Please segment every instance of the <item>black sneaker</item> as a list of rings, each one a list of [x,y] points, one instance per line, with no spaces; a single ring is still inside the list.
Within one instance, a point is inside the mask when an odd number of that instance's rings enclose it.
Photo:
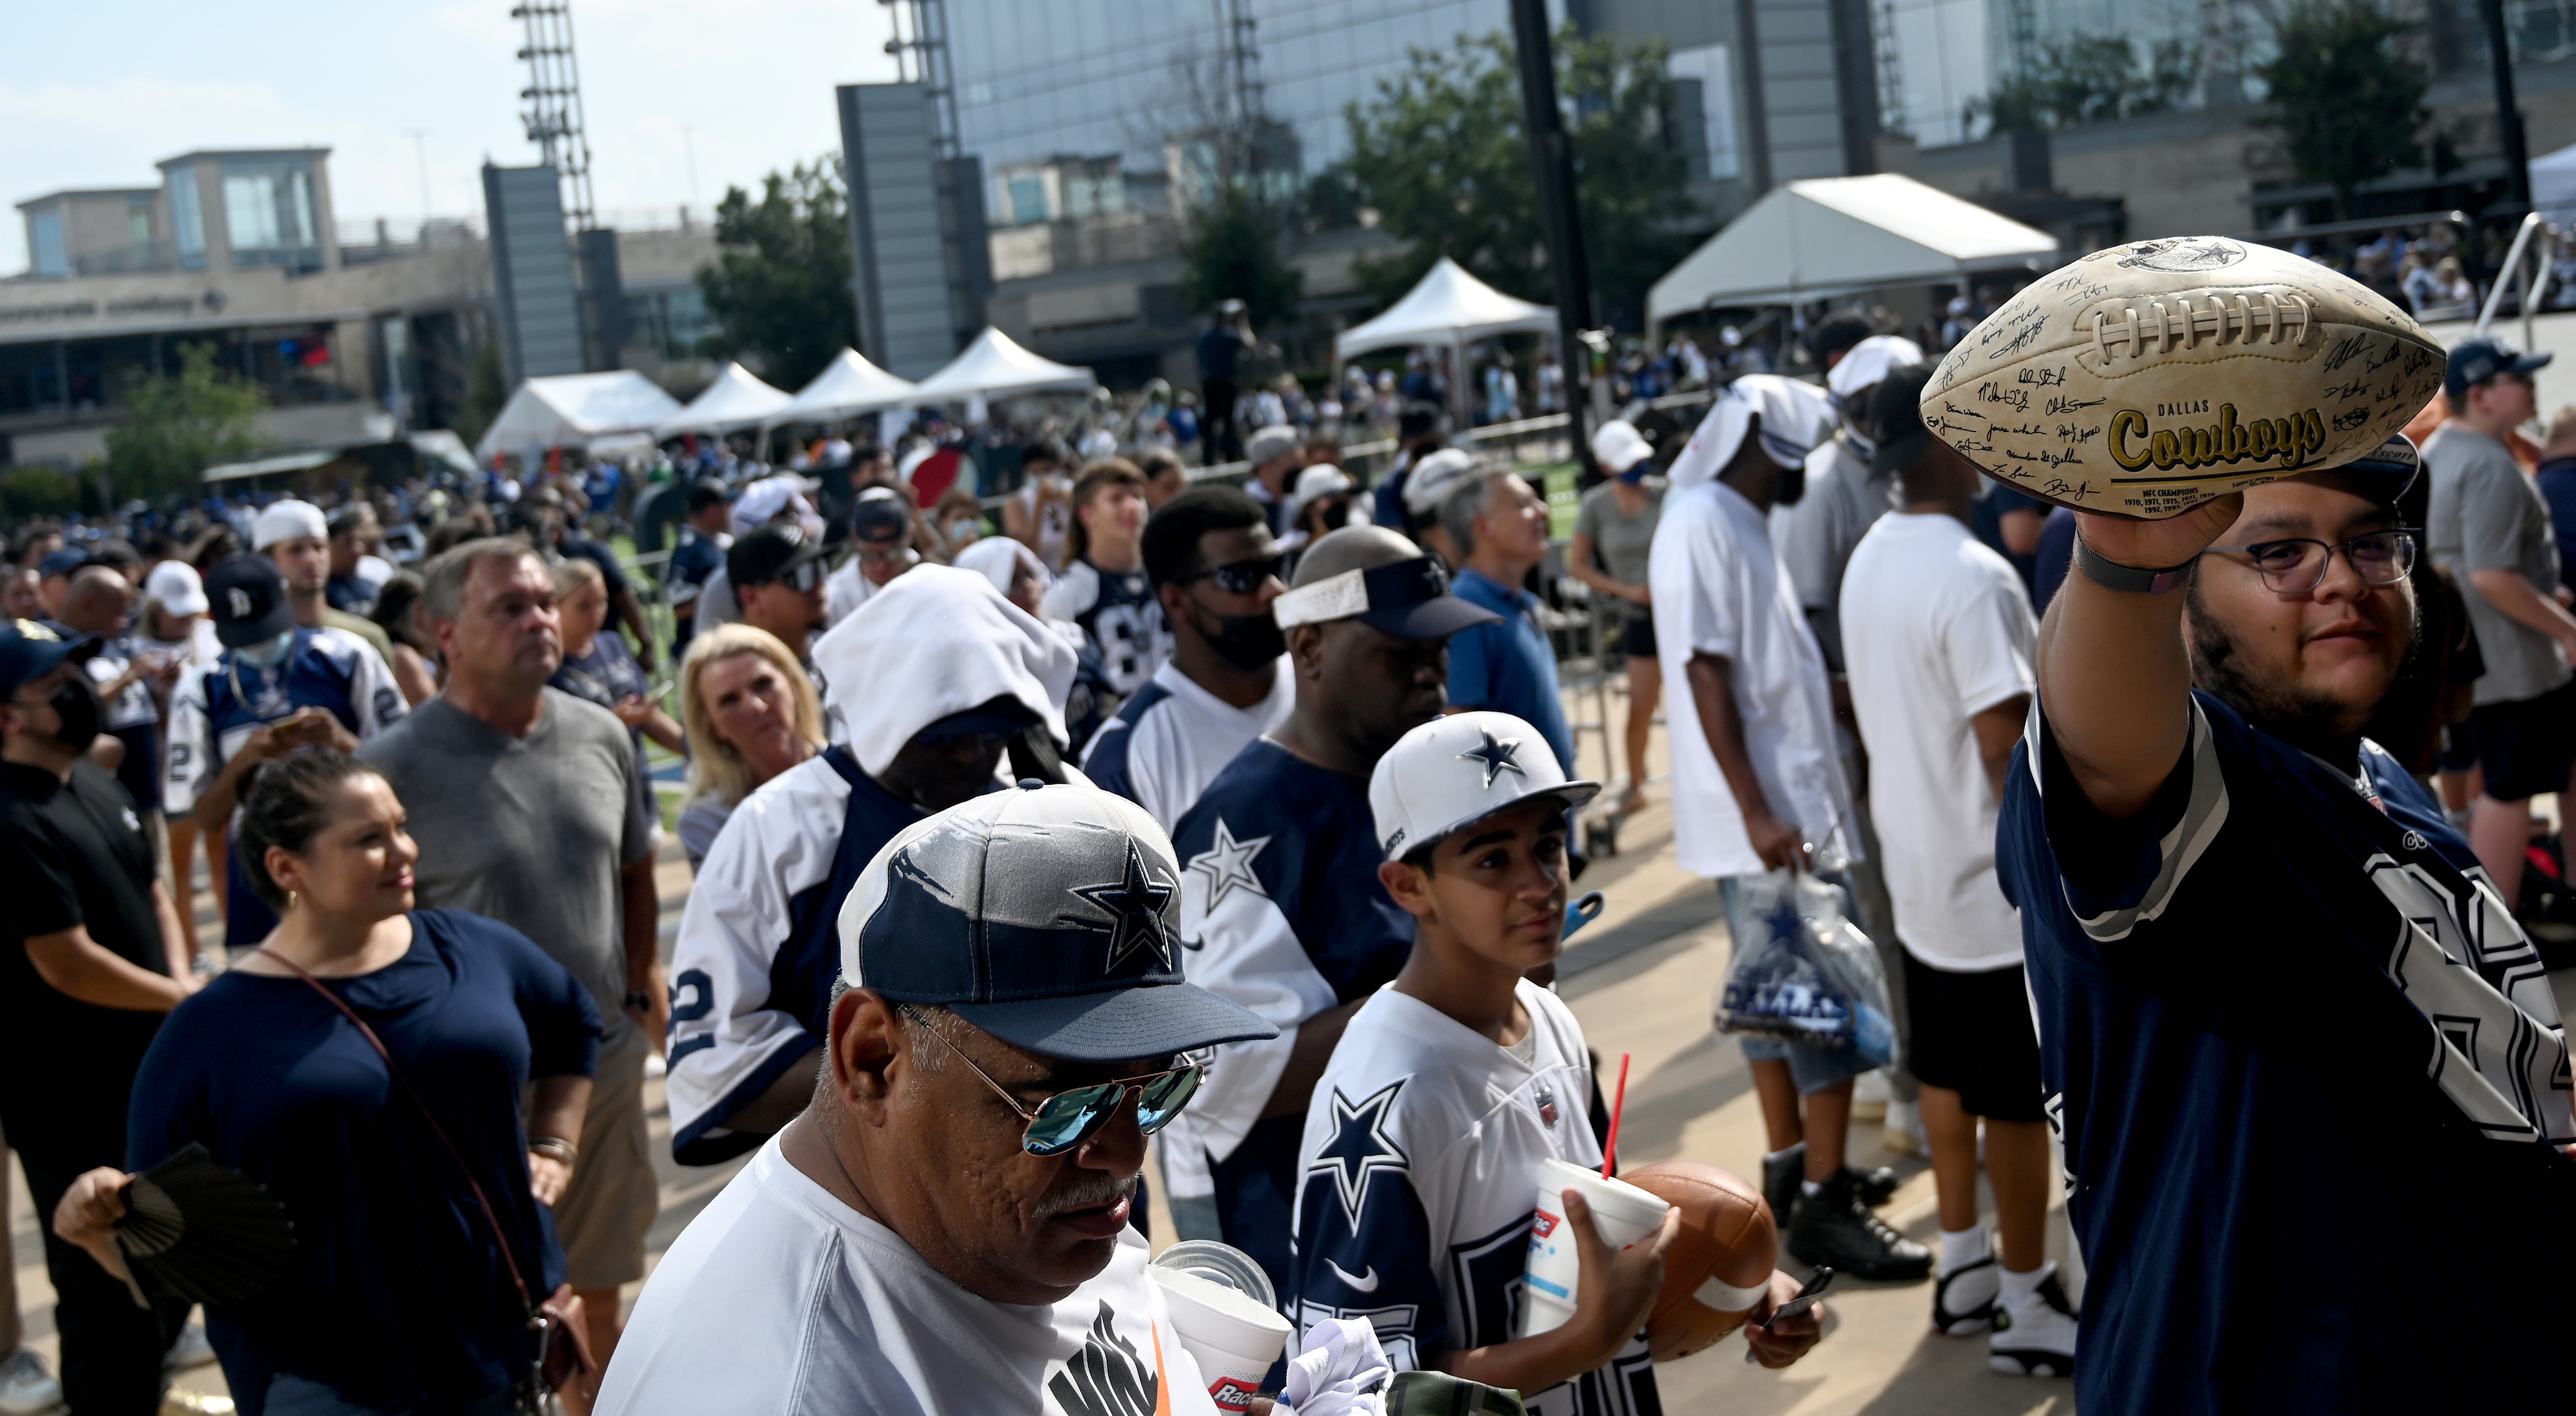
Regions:
[[[1796,1259],[1811,1266],[1830,1266],[1861,1280],[1891,1282],[1919,1281],[1929,1276],[1933,1255],[1927,1246],[1904,1238],[1883,1222],[1856,1194],[1855,1176],[1847,1170],[1825,1183],[1816,1194],[1803,1198],[1789,1230],[1787,1248]]]
[[[2000,1300],[1994,1307],[1993,1331],[1990,1337],[1990,1368],[2011,1375],[2066,1377],[2074,1376],[2080,1323],[2052,1263],[2027,1304],[2017,1308]]]
[[[1776,1223],[1783,1231],[1790,1225],[1801,1194],[1804,1170],[1804,1150],[1799,1149],[1780,1156],[1766,1156],[1763,1162],[1763,1194],[1772,1211]]]
[[[1899,1185],[1901,1179],[1891,1167],[1878,1167],[1867,1170],[1859,1170],[1846,1166],[1843,1173],[1852,1178],[1856,1193],[1863,1203],[1873,1208],[1887,1203]]]
[[[1987,1329],[1994,1321],[2000,1284],[2000,1270],[1992,1253],[1938,1277],[1934,1298],[1932,1324],[1935,1331],[1948,1336],[1968,1336]]]

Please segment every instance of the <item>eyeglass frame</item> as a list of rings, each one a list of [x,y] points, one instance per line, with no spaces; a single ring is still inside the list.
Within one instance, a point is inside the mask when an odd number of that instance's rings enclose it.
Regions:
[[[1267,556],[1253,557],[1216,566],[1207,567],[1180,578],[1177,583],[1185,585],[1204,579],[1219,578],[1219,589],[1235,594],[1257,594],[1265,584],[1284,575],[1287,558],[1285,552],[1276,552]],[[1252,585],[1240,588],[1226,583],[1221,577],[1228,572],[1264,564],[1268,567]]]
[[[1197,1088],[1155,1126],[1144,1129],[1141,1108],[1146,1085],[1175,1073],[1207,1071],[1207,1063],[1185,1053],[1183,1064],[1151,1073],[1064,1089],[1042,1098],[1035,1109],[1024,1108],[1014,1096],[953,1042],[944,1037],[920,1010],[909,1004],[898,1006],[906,1021],[917,1026],[962,1061],[1025,1122],[1020,1146],[1025,1154],[1045,1158],[1069,1154],[1081,1148],[1126,1106],[1128,1092],[1135,1091],[1139,1109],[1138,1117],[1141,1133],[1149,1136],[1164,1128],[1186,1108],[1188,1099],[1194,1099]],[[1069,1095],[1116,1085],[1118,1093],[1091,1122],[1066,1143],[1053,1150],[1034,1149],[1029,1137],[1045,1107]]]
[[[2257,562],[2251,566],[2271,592],[2284,595],[2311,595],[2329,574],[2335,554],[2340,553],[2364,584],[2377,587],[2402,583],[2408,579],[2421,551],[2422,528],[2392,527],[2363,533],[2339,543],[2328,543],[2313,537],[2286,537],[2245,544],[2205,547],[2201,555],[2221,552],[2253,555],[2254,551],[2273,546],[2300,544],[2317,546],[2324,550],[2315,578],[2306,587],[2292,591],[2273,584],[2271,577]],[[2359,541],[2382,536],[2397,537],[2404,565],[2397,575],[2387,580],[2373,580],[2361,571],[2350,550]]]

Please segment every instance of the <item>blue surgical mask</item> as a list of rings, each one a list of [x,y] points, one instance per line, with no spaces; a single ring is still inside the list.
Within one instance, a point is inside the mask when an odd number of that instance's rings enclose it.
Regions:
[[[267,642],[241,647],[234,651],[242,660],[262,669],[273,668],[285,661],[293,645],[294,633],[290,630]]]

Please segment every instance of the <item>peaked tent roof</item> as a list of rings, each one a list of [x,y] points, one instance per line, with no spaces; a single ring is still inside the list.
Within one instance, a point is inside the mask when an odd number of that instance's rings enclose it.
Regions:
[[[502,449],[584,444],[601,435],[649,429],[681,410],[678,401],[635,370],[538,377],[524,380],[476,445],[476,458],[486,460]]]
[[[1793,181],[1770,192],[1655,283],[1648,296],[1648,323],[1711,306],[1770,304],[1826,298],[1851,290],[1954,280],[1971,273],[2055,262],[2059,247],[2051,235],[1899,174]]]
[[[1378,349],[1471,341],[1502,333],[1555,329],[1556,311],[1497,291],[1443,255],[1406,295],[1384,312],[1336,337],[1336,358],[1343,360]]]
[[[722,432],[761,425],[790,403],[793,396],[757,378],[737,362],[729,362],[716,379],[685,408],[662,420],[654,430],[658,439],[686,432]]]
[[[791,402],[768,417],[768,423],[823,422],[904,404],[911,400],[916,385],[873,364],[857,351],[845,347],[828,366],[795,395]]]
[[[2533,206],[2555,217],[2562,217],[2576,207],[2576,146],[2570,146],[2530,159],[2528,165]]]
[[[1059,389],[1088,389],[1097,384],[1092,369],[1061,364],[1029,351],[990,325],[956,358],[915,385],[905,402],[922,404],[1006,396]]]

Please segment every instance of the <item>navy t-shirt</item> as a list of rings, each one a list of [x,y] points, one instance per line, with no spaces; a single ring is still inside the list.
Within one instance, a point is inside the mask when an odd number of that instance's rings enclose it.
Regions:
[[[2568,1057],[2545,970],[2436,804],[2386,753],[2367,745],[2353,778],[2253,727],[2221,700],[2199,693],[2189,745],[2157,801],[2135,820],[2107,821],[2083,798],[2039,716],[2017,758],[1997,836],[2000,880],[2021,911],[2048,1115],[2063,1137],[2070,1216],[2089,1266],[2076,1404],[2098,1412],[2467,1411],[2566,1399],[2561,1353],[2576,1316],[2576,1166],[2554,1149],[2570,1131]]]
[[[173,1012],[141,1063],[128,1119],[128,1168],[144,1171],[192,1141],[262,1183],[287,1209],[297,1233],[294,1266],[276,1287],[241,1304],[210,1306],[207,1327],[241,1411],[259,1416],[270,1378],[284,1371],[327,1385],[355,1404],[403,1409],[454,1405],[510,1385],[532,1356],[520,1303],[484,1218],[456,1165],[367,1040],[302,979],[229,971]],[[601,1022],[587,989],[516,930],[473,914],[415,911],[411,952],[391,966],[356,978],[322,980],[368,1021],[431,1109],[497,1211],[521,1273],[539,1299],[564,1279],[550,1211],[531,1198],[519,1098],[531,1077],[591,1074]]]
[[[2533,477],[2547,504],[2559,557],[2561,583],[2576,589],[2576,457],[2564,457],[2541,462]]]

